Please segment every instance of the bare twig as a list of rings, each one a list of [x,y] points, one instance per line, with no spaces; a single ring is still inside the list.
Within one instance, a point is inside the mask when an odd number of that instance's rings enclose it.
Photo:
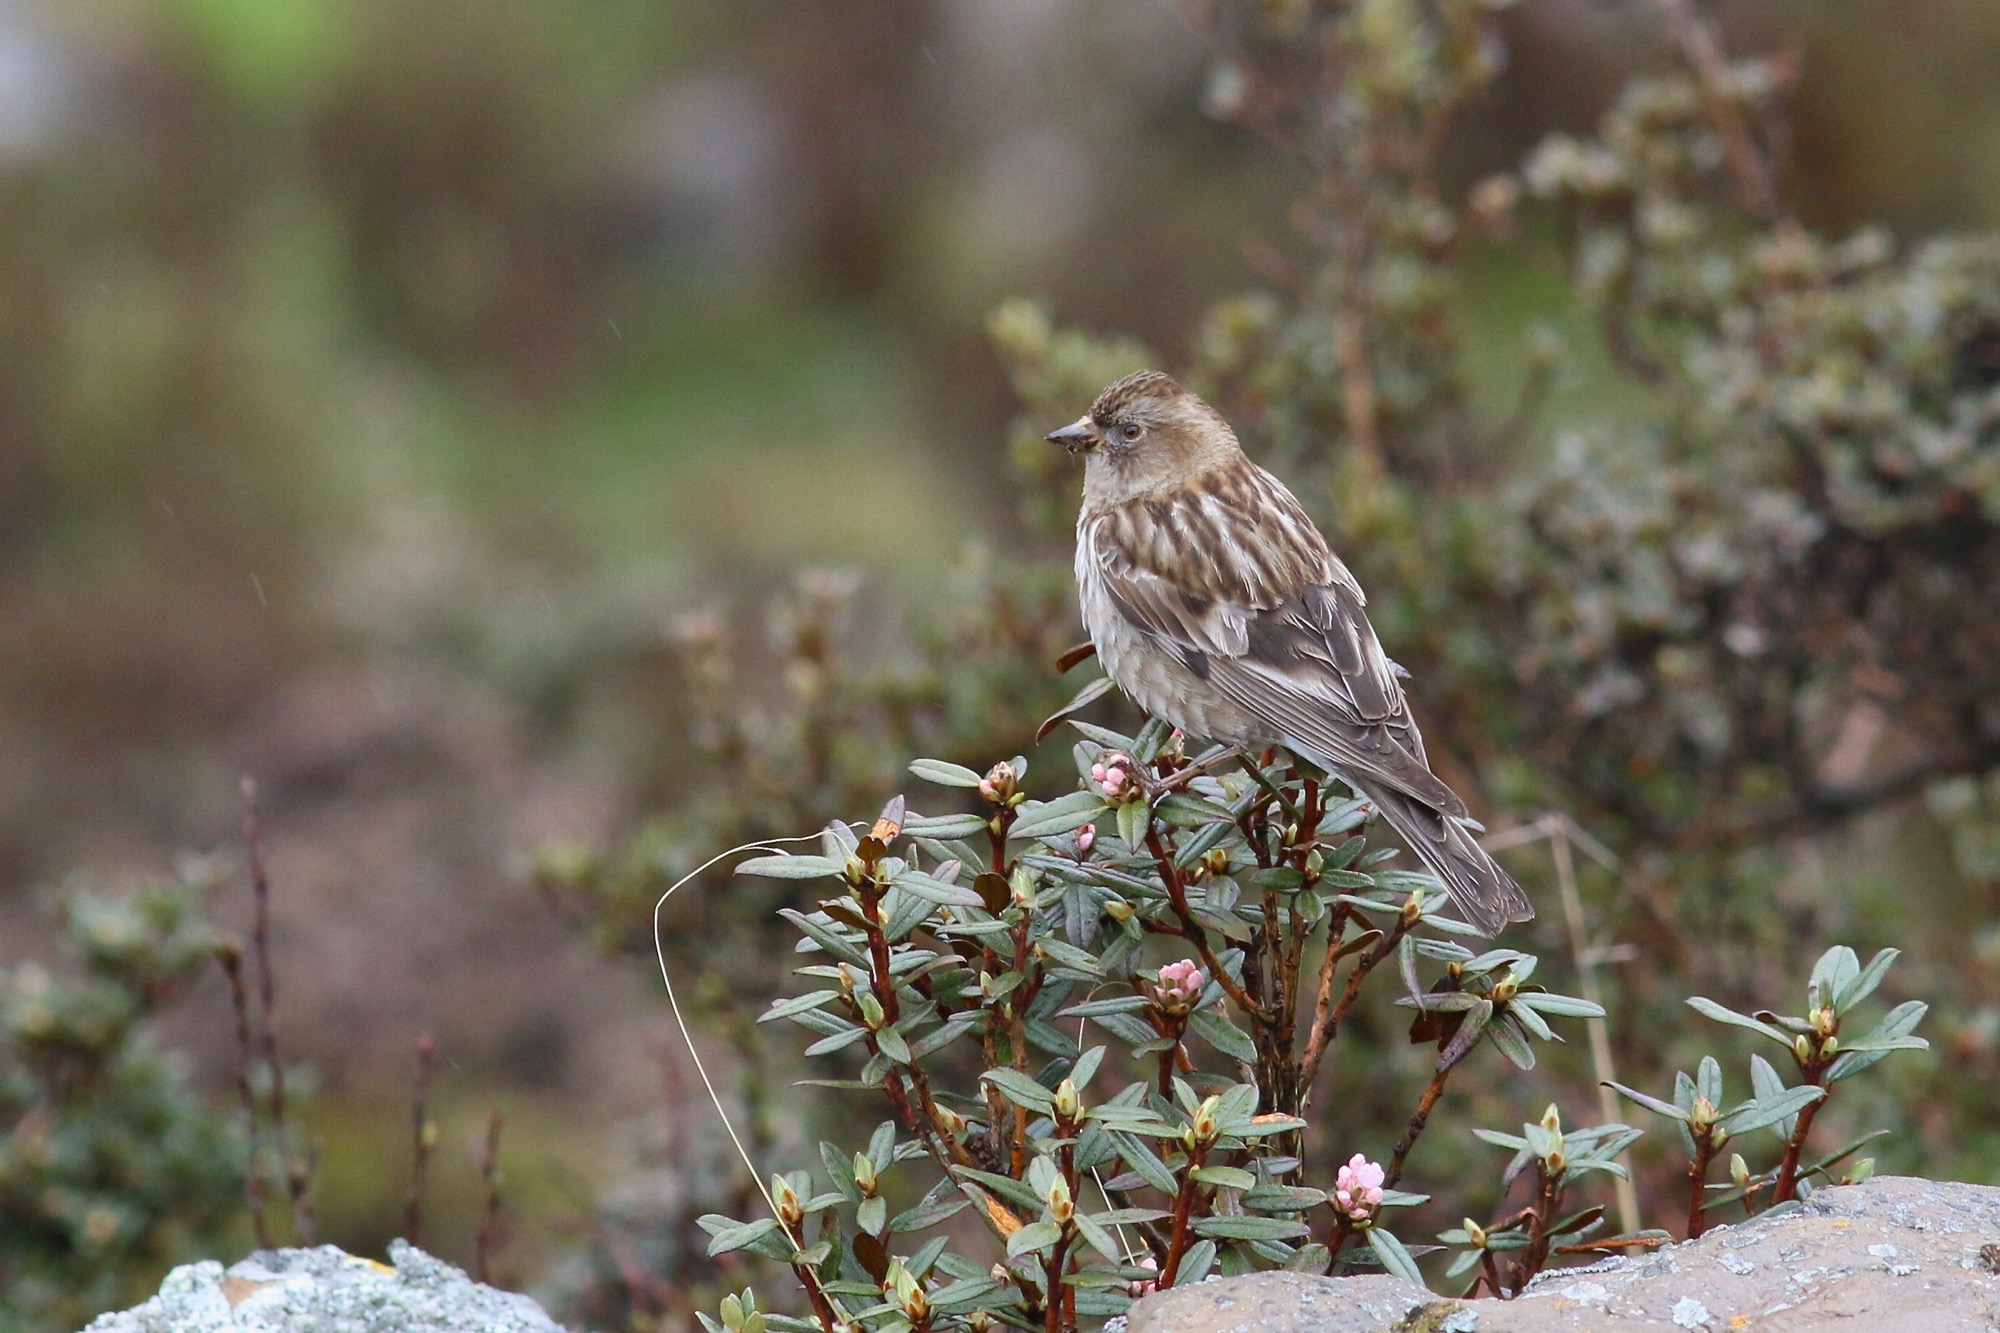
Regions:
[[[502,1111],[497,1108],[491,1110],[480,1167],[481,1180],[486,1190],[481,1222],[476,1237],[475,1277],[480,1283],[489,1283],[491,1279],[490,1263],[499,1241],[499,1224],[501,1208],[500,1175],[497,1162],[503,1119]]]
[[[227,940],[216,949],[217,958],[228,979],[236,1022],[237,1053],[236,1086],[246,1125],[247,1155],[245,1193],[258,1248],[269,1249],[273,1244],[266,1208],[264,1184],[264,1158],[260,1136],[259,1117],[249,1072],[254,1058],[247,996],[242,970],[241,945]]]
[[[297,1238],[304,1247],[316,1243],[311,1191],[314,1164],[308,1153],[291,1151],[286,1135],[286,1097],[284,1071],[275,1033],[275,976],[271,960],[269,912],[270,884],[263,852],[260,805],[255,780],[245,775],[240,784],[245,804],[244,835],[253,901],[252,957],[257,969],[259,1040],[269,1079],[268,1105],[275,1149],[282,1165]]]
[[[1580,997],[1602,1009],[1602,993],[1596,965],[1601,952],[1590,945],[1578,890],[1568,820],[1546,815],[1541,824],[1547,831],[1557,877],[1566,926],[1579,979]],[[1620,1113],[1611,1084],[1617,1079],[1606,1018],[1601,1015],[1585,1019],[1589,1051],[1598,1088],[1599,1110],[1603,1124],[1616,1122]],[[1613,1177],[1621,1231],[1628,1233],[1639,1231],[1641,1223],[1635,1188],[1628,1174]]]
[[[1732,76],[1723,46],[1713,26],[1700,15],[1692,0],[1656,0],[1700,87],[1704,109],[1722,143],[1724,159],[1744,210],[1760,222],[1776,225],[1785,221],[1784,209],[1775,182],[1772,163],[1757,143],[1731,89]]]
[[[420,1245],[428,1164],[436,1132],[428,1114],[428,1092],[435,1051],[435,1039],[427,1032],[418,1041],[411,1118],[412,1166],[405,1208],[405,1239],[412,1245]]]

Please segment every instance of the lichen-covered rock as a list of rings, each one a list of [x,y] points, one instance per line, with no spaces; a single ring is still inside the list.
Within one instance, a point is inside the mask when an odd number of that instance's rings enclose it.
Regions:
[[[2000,1188],[1884,1176],[1857,1186],[1821,1190],[1793,1212],[1713,1229],[1695,1242],[1544,1274],[1519,1300],[1457,1302],[1387,1277],[1322,1278],[1275,1272],[1221,1280],[1149,1296],[1131,1311],[1128,1333],[1536,1333],[1575,1330],[1597,1333],[1746,1329],[1793,1333],[1838,1329],[1848,1333],[1950,1333],[1954,1330],[2000,1331]]]
[[[99,1317],[85,1333],[405,1333],[562,1333],[534,1300],[476,1283],[462,1271],[398,1239],[389,1247],[393,1267],[349,1255],[335,1246],[257,1252],[227,1269],[210,1260],[173,1269],[153,1298],[132,1309]]]

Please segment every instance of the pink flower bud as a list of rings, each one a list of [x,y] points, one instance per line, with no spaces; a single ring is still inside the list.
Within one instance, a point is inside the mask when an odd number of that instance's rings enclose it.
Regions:
[[[1158,1278],[1134,1280],[1128,1283],[1129,1294],[1135,1298],[1149,1294],[1158,1289]],[[1138,1261],[1136,1266],[1152,1272],[1157,1272],[1157,1262],[1150,1256],[1145,1256]]]
[[[1156,987],[1161,1003],[1172,1008],[1191,1008],[1199,998],[1207,983],[1207,977],[1199,965],[1192,959],[1184,959],[1161,966],[1158,972]]]
[[[999,800],[997,789],[991,778],[983,778],[978,784],[978,790],[981,796],[990,802]]]
[[[1080,855],[1088,853],[1093,846],[1096,838],[1096,829],[1094,824],[1086,824],[1077,830],[1076,834],[1077,850]]]
[[[1333,1197],[1336,1206],[1352,1220],[1357,1222],[1368,1221],[1380,1207],[1384,1196],[1385,1171],[1381,1166],[1368,1160],[1363,1154],[1357,1153],[1337,1171]]]

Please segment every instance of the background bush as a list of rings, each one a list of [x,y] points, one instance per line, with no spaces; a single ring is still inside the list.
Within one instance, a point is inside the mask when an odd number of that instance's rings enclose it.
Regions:
[[[872,810],[917,753],[976,764],[1026,748],[1033,723],[1071,694],[1051,665],[1070,637],[1064,517],[1074,482],[1038,442],[1117,370],[1159,361],[1212,394],[1356,564],[1439,757],[1497,828],[1561,809],[1617,857],[1577,863],[1583,949],[1569,935],[1546,842],[1507,853],[1544,910],[1524,939],[1560,990],[1594,958],[1620,1079],[1652,1094],[1715,1045],[1679,1011],[1689,993],[1752,1009],[1836,941],[1905,949],[1888,998],[1930,997],[1942,1050],[1862,1082],[1825,1132],[1917,1125],[1879,1150],[1883,1167],[1990,1178],[1996,1039],[1988,588],[1993,410],[1993,20],[1982,5],[1937,5],[1924,19],[1786,5],[1727,6],[1711,42],[1678,5],[1229,5],[1017,12],[911,2],[845,16],[808,9],[287,5],[137,1],[106,10],[19,6],[3,23],[24,74],[4,110],[0,357],[0,845],[11,956],[57,967],[26,890],[86,863],[111,884],[233,835],[238,772],[256,770],[267,794],[286,1041],[324,1076],[304,1123],[323,1145],[322,1234],[366,1250],[402,1226],[410,1052],[425,1029],[441,1036],[433,1244],[469,1259],[480,1192],[456,1122],[507,1105],[517,1277],[605,1323],[627,1310],[682,1323],[720,1287],[692,1218],[739,1207],[747,1182],[715,1180],[686,1066],[649,1055],[641,972],[552,947],[566,918],[618,954],[642,944],[656,891],[724,846]],[[841,1134],[759,1094],[795,1072],[739,1003],[782,985],[771,911],[793,896],[712,881],[698,941],[715,1039],[739,1052],[741,1116],[763,1154]],[[234,1060],[226,985],[211,971],[168,1027],[212,1113],[227,1116]],[[1385,1054],[1353,1096],[1387,1138],[1422,1075],[1365,1023],[1348,1038]],[[1642,1145],[1634,1183],[1648,1202],[1680,1196],[1682,1162]],[[1541,1110],[1475,1087],[1467,1123],[1515,1126]],[[108,1280],[143,1285],[172,1244],[121,1252]],[[1580,1061],[1548,1070],[1574,1106],[1593,1075]],[[1031,787],[1063,770],[1051,747],[1031,753]],[[1463,1135],[1429,1150],[1491,1162]],[[1087,718],[1134,726],[1111,698]],[[794,573],[833,560],[866,576]]]

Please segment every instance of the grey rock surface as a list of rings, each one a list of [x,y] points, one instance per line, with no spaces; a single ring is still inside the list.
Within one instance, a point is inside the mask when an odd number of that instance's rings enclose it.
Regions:
[[[1789,1214],[1713,1229],[1694,1242],[1543,1274],[1518,1301],[1445,1299],[1383,1275],[1331,1279],[1274,1272],[1220,1280],[1147,1297],[1129,1315],[1129,1333],[1537,1333],[1564,1330],[1593,1333],[1753,1330],[1763,1333],[1952,1333],[1958,1329],[2000,1333],[2000,1188],[1886,1176],[1857,1185],[1823,1190]]]
[[[256,1252],[226,1270],[219,1262],[205,1261],[173,1269],[155,1296],[131,1310],[103,1315],[89,1325],[86,1333],[404,1333],[563,1333],[533,1299],[475,1283],[462,1271],[399,1240],[390,1245],[393,1267],[349,1255],[335,1246]]]

